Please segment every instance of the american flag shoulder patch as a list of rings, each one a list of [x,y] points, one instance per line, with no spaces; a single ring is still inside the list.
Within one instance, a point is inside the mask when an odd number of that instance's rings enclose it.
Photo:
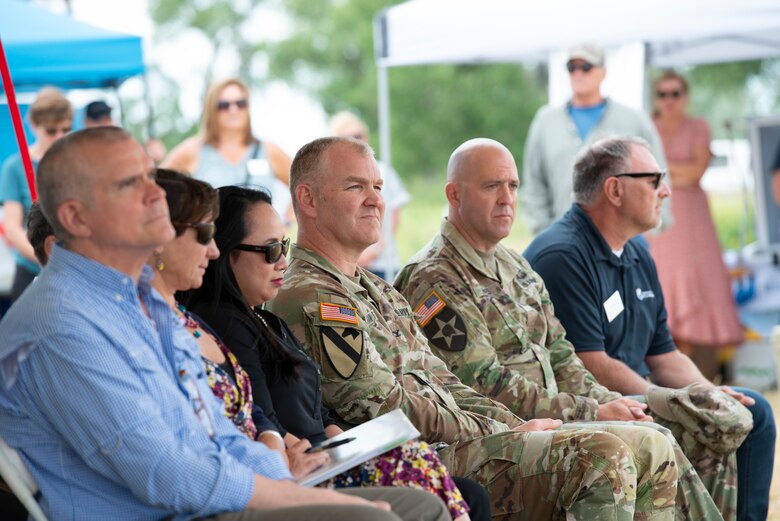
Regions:
[[[446,304],[435,291],[432,291],[419,306],[414,311],[415,320],[421,328],[426,326],[431,319],[443,309],[446,307]]]
[[[358,317],[357,308],[329,303],[320,303],[320,316],[322,320],[342,322],[357,325],[358,323]]]

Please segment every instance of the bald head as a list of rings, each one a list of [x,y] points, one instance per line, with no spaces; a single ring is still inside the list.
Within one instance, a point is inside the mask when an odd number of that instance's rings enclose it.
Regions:
[[[451,156],[448,165],[448,180],[445,190],[449,205],[448,219],[458,230],[472,247],[481,252],[492,252],[499,242],[508,235],[513,225],[517,191],[519,184],[517,169],[511,152],[502,144],[492,139],[479,138],[467,141],[457,148]]]
[[[55,142],[43,157],[37,169],[36,180],[40,198],[41,208],[57,237],[66,241],[70,238],[70,234],[61,224],[57,215],[57,210],[63,201],[74,199],[86,204],[89,203],[94,172],[101,169],[100,154],[88,153],[102,150],[104,146],[123,141],[132,140],[132,136],[126,131],[120,128],[107,126],[82,130],[68,134]]]
[[[497,141],[487,138],[475,138],[465,142],[455,149],[451,155],[448,163],[447,178],[448,183],[456,183],[464,181],[470,173],[477,169],[480,162],[486,156],[490,156],[495,154],[508,156],[513,161],[511,153],[504,145]]]

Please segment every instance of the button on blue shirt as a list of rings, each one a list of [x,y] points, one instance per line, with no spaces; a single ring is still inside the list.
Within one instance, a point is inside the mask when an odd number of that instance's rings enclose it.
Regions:
[[[19,450],[41,490],[41,504],[48,517],[58,520],[93,519],[189,519],[244,509],[251,497],[255,473],[277,480],[291,477],[280,455],[240,433],[221,412],[221,405],[208,388],[197,344],[149,283],[153,272],[145,267],[138,285],[127,275],[56,246],[47,267],[0,323],[0,434],[13,447]],[[148,310],[149,317],[141,310],[141,299]]]

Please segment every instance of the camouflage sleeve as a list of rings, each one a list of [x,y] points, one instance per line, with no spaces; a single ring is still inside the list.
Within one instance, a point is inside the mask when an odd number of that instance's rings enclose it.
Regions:
[[[563,393],[571,393],[583,397],[591,398],[600,404],[606,403],[621,397],[619,393],[613,392],[598,383],[594,376],[586,368],[574,351],[572,344],[568,341],[564,327],[554,313],[554,307],[541,276],[535,272],[528,265],[528,270],[534,276],[544,315],[547,321],[548,327],[547,341],[546,346],[550,353],[551,363],[559,391]],[[587,416],[577,419],[590,420],[596,420],[596,411],[592,410]]]
[[[429,340],[430,347],[462,382],[484,395],[503,404],[511,411],[522,418],[559,418],[565,420],[595,420],[598,406],[595,400],[567,392],[555,393],[527,378],[521,372],[501,364],[494,346],[492,336],[483,316],[475,302],[476,297],[465,289],[471,287],[470,282],[451,272],[458,271],[441,261],[433,265],[419,265],[411,275],[408,270],[396,280],[397,287],[408,300],[416,314],[425,309],[425,303],[436,294],[444,306],[429,320],[420,322],[421,328]],[[436,324],[451,323],[464,329],[462,337],[449,337],[441,334],[445,331]],[[528,349],[527,356],[534,357],[533,352]]]
[[[448,368],[444,362],[428,348],[425,363],[425,368],[431,374],[451,393],[459,407],[467,411],[493,419],[512,428],[521,425],[526,421],[517,416],[502,403],[492,399],[465,384],[454,374]],[[416,328],[416,334],[425,346],[429,343],[420,328]]]
[[[321,292],[311,288],[295,288],[280,293],[271,306],[273,311],[286,321],[294,334],[300,339],[311,356],[321,365],[323,402],[345,422],[356,425],[400,407],[427,441],[453,443],[460,440],[471,439],[506,430],[507,427],[488,418],[447,406],[421,392],[409,392],[402,386],[391,369],[385,363],[371,340],[370,328],[359,320],[355,323],[322,319],[321,303],[332,304],[344,309],[357,307],[347,296]],[[402,377],[413,379],[416,375],[410,374]]]

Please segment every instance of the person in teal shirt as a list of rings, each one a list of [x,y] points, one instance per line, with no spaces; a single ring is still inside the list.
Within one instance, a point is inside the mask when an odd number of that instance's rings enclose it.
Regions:
[[[3,204],[3,217],[2,222],[6,237],[14,249],[16,268],[10,296],[12,301],[16,300],[40,271],[40,267],[35,258],[32,246],[26,236],[25,223],[32,201],[20,153],[8,158],[4,163],[0,172],[0,200]],[[36,141],[28,148],[34,168],[53,143],[72,129],[73,110],[71,104],[57,88],[45,87],[38,94],[28,111],[27,117]]]

